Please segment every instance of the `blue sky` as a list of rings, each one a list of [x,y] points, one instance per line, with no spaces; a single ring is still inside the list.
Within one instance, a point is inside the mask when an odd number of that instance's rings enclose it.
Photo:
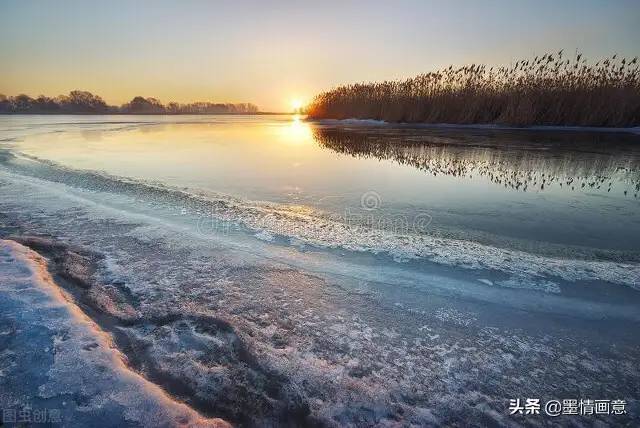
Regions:
[[[640,55],[640,1],[514,1],[329,1],[313,2],[291,1],[58,1],[0,0],[0,93],[11,94],[19,93],[56,95],[77,88],[98,93],[111,103],[121,103],[136,95],[155,96],[166,102],[204,100],[257,103],[263,110],[287,110],[293,98],[308,100],[318,91],[343,83],[406,77],[452,64],[484,63],[501,64],[549,51],[563,49],[572,54],[577,48],[592,60],[615,53],[630,56]]]

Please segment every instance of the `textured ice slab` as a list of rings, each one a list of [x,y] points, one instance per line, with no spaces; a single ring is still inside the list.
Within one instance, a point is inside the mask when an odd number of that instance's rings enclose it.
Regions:
[[[493,285],[511,288],[525,288],[551,293],[559,293],[556,281],[603,281],[639,290],[640,264],[635,262],[589,259],[578,257],[570,252],[564,257],[545,256],[514,249],[489,246],[477,242],[436,236],[410,231],[397,231],[368,227],[350,219],[336,217],[324,212],[305,207],[248,200],[217,193],[169,186],[160,183],[115,176],[99,172],[75,170],[55,163],[20,154],[5,165],[20,176],[33,177],[64,184],[70,189],[85,190],[83,198],[95,193],[103,194],[97,199],[103,202],[114,197],[129,198],[124,204],[150,210],[154,215],[167,208],[180,216],[195,216],[199,232],[218,233],[237,226],[249,231],[259,239],[270,241],[276,238],[319,248],[345,250],[349,252],[391,256],[396,262],[425,261],[448,267],[497,272],[508,277],[504,280],[496,281]],[[422,217],[417,223],[430,220]]]
[[[158,427],[179,426],[224,427],[229,425],[222,420],[204,418],[187,406],[175,401],[160,388],[129,369],[124,363],[122,355],[112,347],[110,337],[103,332],[71,302],[67,298],[53,281],[46,269],[46,261],[35,252],[13,241],[0,240],[0,404],[8,424],[14,416],[16,421],[37,422],[45,421],[70,427],[100,426],[151,426]]]

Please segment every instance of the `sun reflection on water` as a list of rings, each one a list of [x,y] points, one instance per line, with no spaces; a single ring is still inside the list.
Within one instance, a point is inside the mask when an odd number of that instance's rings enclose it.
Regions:
[[[289,123],[281,128],[283,140],[286,142],[294,144],[306,144],[314,142],[313,133],[308,123],[304,122],[301,115],[294,115]]]

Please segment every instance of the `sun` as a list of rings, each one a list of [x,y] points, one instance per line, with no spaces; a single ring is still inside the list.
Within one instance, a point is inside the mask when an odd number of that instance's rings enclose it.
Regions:
[[[299,112],[302,108],[304,106],[304,102],[303,104],[302,100],[296,98],[291,101],[291,106],[293,111],[295,112]]]

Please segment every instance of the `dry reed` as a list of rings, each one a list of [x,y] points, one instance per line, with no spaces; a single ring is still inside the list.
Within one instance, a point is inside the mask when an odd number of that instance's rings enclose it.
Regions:
[[[640,71],[637,57],[630,60],[613,56],[592,64],[580,54],[569,60],[561,52],[546,54],[527,60],[518,61],[507,67],[490,67],[474,64],[458,68],[451,66],[443,70],[423,74],[404,80],[344,85],[317,95],[306,111],[311,119],[372,119],[393,122],[471,124],[498,124],[523,126],[540,125],[624,127],[640,126]]]

